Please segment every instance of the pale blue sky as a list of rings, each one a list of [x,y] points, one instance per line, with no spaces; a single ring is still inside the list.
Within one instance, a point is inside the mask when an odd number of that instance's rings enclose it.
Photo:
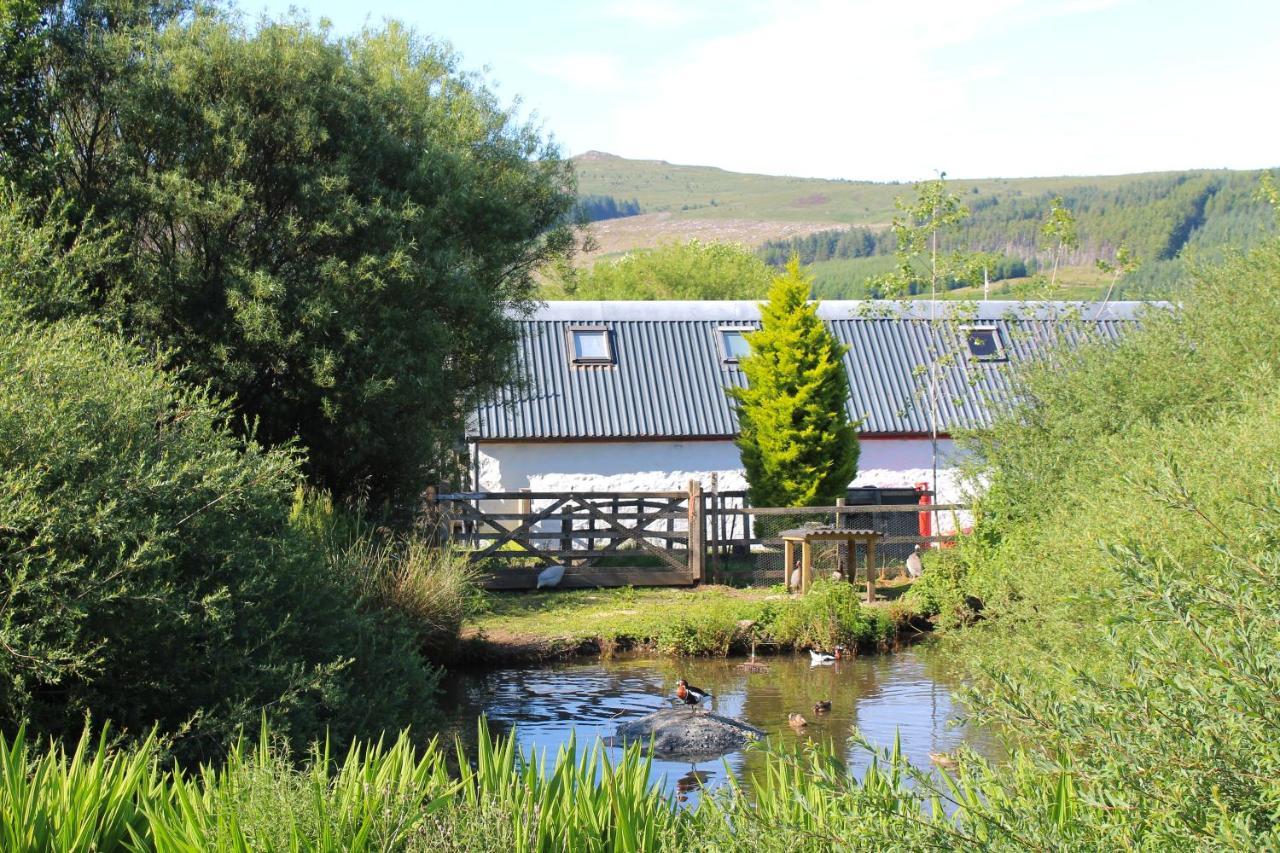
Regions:
[[[593,148],[629,157],[718,166],[739,171],[854,179],[915,180],[941,169],[956,177],[1115,173],[1201,167],[1257,168],[1280,165],[1280,0],[920,0],[882,0],[878,2],[659,0],[648,2],[409,2],[405,0],[238,0],[244,13],[281,15],[291,6],[331,20],[340,34],[395,17],[456,47],[467,69],[480,69],[505,103],[517,96],[569,155]]]

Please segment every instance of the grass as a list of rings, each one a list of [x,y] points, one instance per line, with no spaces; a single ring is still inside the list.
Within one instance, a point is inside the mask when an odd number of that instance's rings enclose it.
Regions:
[[[762,589],[738,589],[710,584],[691,589],[661,588],[494,593],[487,596],[483,612],[474,616],[467,626],[471,632],[494,639],[515,638],[595,643],[605,654],[617,648],[642,647],[665,654],[726,656],[731,650],[748,648],[753,639],[779,642],[782,648],[798,649],[810,646],[829,648],[838,643],[872,648],[893,638],[894,628],[889,606],[866,608],[858,604],[859,586],[818,581],[808,596],[788,597],[781,587]],[[900,590],[898,585],[889,585],[895,599]]]
[[[419,749],[407,731],[390,742],[365,742],[338,756],[319,744],[303,757],[289,752],[267,731],[236,743],[222,763],[190,773],[168,767],[154,738],[118,752],[87,731],[69,753],[59,743],[41,751],[21,730],[10,740],[0,736],[0,842],[11,852],[92,850],[237,851],[638,851],[708,849],[727,851],[788,851],[914,849],[1027,849],[1030,837],[1033,849],[1084,849],[1077,826],[1113,815],[1078,791],[1060,767],[1039,768],[1019,757],[1002,781],[977,757],[962,753],[954,776],[939,780],[907,764],[896,749],[881,753],[860,781],[851,775],[835,745],[812,745],[788,750],[766,743],[751,747],[764,753],[761,771],[752,775],[750,796],[735,782],[684,809],[653,780],[651,762],[639,744],[611,756],[597,743],[586,751],[571,741],[554,756],[522,753],[514,736],[492,738],[481,719],[474,753],[433,740]]]

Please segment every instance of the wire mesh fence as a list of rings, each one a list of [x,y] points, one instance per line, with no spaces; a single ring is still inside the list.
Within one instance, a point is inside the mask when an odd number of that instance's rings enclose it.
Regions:
[[[956,516],[966,508],[954,505],[932,506],[919,505],[919,493],[905,489],[911,503],[879,503],[887,498],[899,497],[882,490],[868,497],[877,502],[834,507],[777,509],[748,507],[739,494],[716,496],[708,510],[709,580],[739,586],[767,586],[786,583],[786,572],[796,572],[797,566],[785,567],[785,552],[781,532],[810,526],[873,531],[882,536],[876,549],[874,569],[878,577],[894,577],[904,572],[907,560],[916,547],[923,549],[946,544],[953,537],[949,534],[937,535],[939,528],[953,532],[960,525]],[[813,578],[837,577],[853,580],[866,578],[866,547],[834,542],[814,542],[811,546]]]

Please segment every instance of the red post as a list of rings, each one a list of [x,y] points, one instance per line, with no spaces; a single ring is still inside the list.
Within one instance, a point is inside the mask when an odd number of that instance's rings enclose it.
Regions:
[[[918,523],[919,535],[922,537],[932,537],[932,528],[931,513],[927,511],[923,511],[918,514]],[[927,506],[932,503],[929,485],[927,482],[918,482],[913,486],[920,495],[918,503],[922,506]]]

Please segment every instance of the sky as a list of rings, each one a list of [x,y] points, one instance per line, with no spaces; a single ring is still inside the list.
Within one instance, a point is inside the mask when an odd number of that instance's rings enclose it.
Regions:
[[[955,178],[1107,174],[1194,168],[1263,168],[1280,164],[1280,0],[888,0],[840,2],[821,0],[712,0],[460,2],[397,0],[237,0],[244,14],[280,17],[292,6],[313,19],[326,18],[341,35],[394,18],[457,49],[465,69],[481,72],[500,100],[534,121],[568,156],[589,150],[755,173],[871,180],[918,180],[942,171]]]

